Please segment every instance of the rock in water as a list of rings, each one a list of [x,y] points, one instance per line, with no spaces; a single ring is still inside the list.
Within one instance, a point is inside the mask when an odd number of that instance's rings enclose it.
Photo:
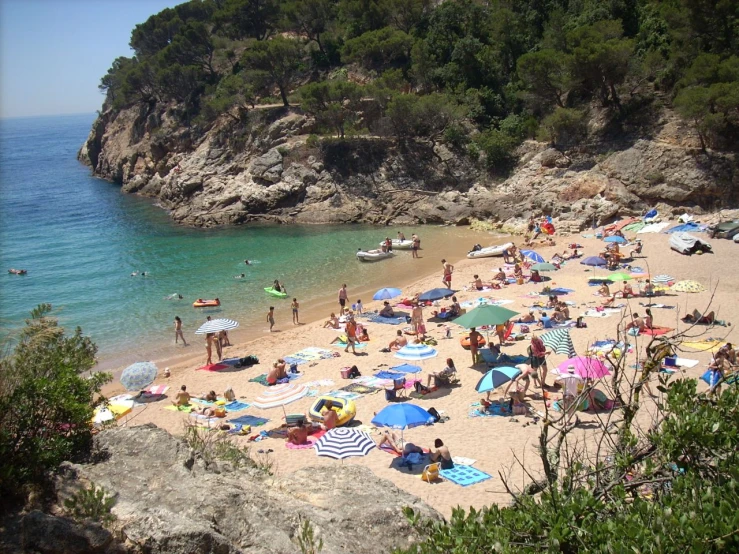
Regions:
[[[274,478],[255,468],[233,470],[228,463],[208,467],[185,443],[152,424],[138,427],[110,429],[97,436],[97,444],[108,456],[100,463],[81,465],[65,464],[57,485],[61,497],[70,494],[83,483],[91,481],[116,495],[117,499],[113,512],[117,519],[113,526],[129,552],[158,554],[171,553],[191,554],[282,553],[300,553],[295,538],[299,531],[301,518],[310,522],[316,536],[324,540],[323,554],[391,552],[395,548],[407,545],[417,537],[401,510],[408,505],[428,518],[440,518],[439,514],[420,500],[400,490],[387,480],[378,478],[367,468],[339,463],[326,467],[306,467],[292,474]]]

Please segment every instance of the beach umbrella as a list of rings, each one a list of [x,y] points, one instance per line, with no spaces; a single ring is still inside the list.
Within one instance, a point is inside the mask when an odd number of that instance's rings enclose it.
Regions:
[[[591,256],[583,259],[580,263],[583,265],[594,266],[592,267],[606,266],[607,262],[604,258],[596,256]]]
[[[608,281],[615,282],[627,281],[633,279],[633,278],[630,274],[622,272],[618,272],[610,275],[607,278]]]
[[[400,296],[402,293],[400,289],[394,288],[382,288],[376,292],[373,296],[373,300],[388,300]]]
[[[122,373],[120,379],[121,384],[129,391],[141,391],[153,383],[156,378],[158,369],[156,365],[152,362],[137,362],[127,367]]]
[[[572,340],[569,329],[565,328],[555,329],[544,334],[540,337],[544,345],[549,348],[555,353],[565,355],[571,358],[575,356],[576,352]]]
[[[418,405],[406,403],[388,405],[375,415],[371,422],[374,425],[380,427],[387,427],[399,429],[403,429],[434,423],[435,419],[430,413]]]
[[[604,242],[611,243],[625,244],[629,241],[625,238],[617,235],[612,235],[614,236],[610,236],[603,238]]]
[[[226,331],[237,328],[239,327],[239,323],[234,320],[223,318],[219,318],[217,319],[213,319],[201,325],[199,329],[195,331],[195,334],[200,334],[217,333],[221,331]]]
[[[696,293],[705,291],[706,289],[701,284],[696,281],[690,280],[684,280],[676,283],[672,285],[671,290],[678,292]]]
[[[543,262],[545,261],[543,257],[535,251],[531,250],[522,249],[521,251],[520,249],[521,254],[527,258],[535,262]]]
[[[436,357],[438,354],[437,350],[425,344],[420,343],[418,344],[409,344],[403,347],[395,353],[395,357],[401,359],[411,361],[419,361]]]
[[[504,366],[494,368],[487,372],[478,382],[475,388],[476,391],[481,393],[491,391],[515,378],[521,374],[521,370],[517,368],[508,366]]]
[[[343,460],[344,458],[364,456],[377,446],[370,436],[365,432],[351,428],[339,427],[331,429],[324,434],[313,446],[318,456],[324,456]]]
[[[454,320],[454,323],[466,328],[479,327],[490,325],[494,325],[503,324],[515,316],[519,315],[519,313],[499,306],[489,305],[481,305]]]
[[[660,285],[669,284],[674,282],[675,278],[671,276],[664,274],[660,274],[662,275],[658,275],[652,279],[651,280],[653,284]]]
[[[402,364],[397,366],[391,367],[390,370],[403,373],[418,373],[423,369],[419,366],[408,364]]]
[[[449,297],[455,294],[456,291],[446,288],[437,288],[425,292],[419,296],[419,301],[433,301],[438,300]]]
[[[630,274],[632,278],[641,279],[649,279],[650,275],[647,273],[643,271],[634,271],[632,270]]]
[[[284,411],[285,405],[300,399],[306,395],[309,389],[305,386],[294,383],[286,383],[269,387],[268,386],[267,390],[253,400],[251,405],[261,409],[267,409],[282,406]]]
[[[541,262],[542,263],[537,263],[531,266],[530,270],[535,270],[540,272],[543,271],[556,271],[557,267],[551,263]]]
[[[582,356],[576,356],[561,363],[558,367],[560,375],[567,375],[569,366],[573,366],[575,375],[583,379],[599,379],[604,377],[610,375],[610,372],[604,363],[597,358]]]

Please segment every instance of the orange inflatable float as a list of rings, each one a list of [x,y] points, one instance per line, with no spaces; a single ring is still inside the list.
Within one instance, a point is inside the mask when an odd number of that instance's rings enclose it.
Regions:
[[[217,298],[211,300],[207,300],[199,299],[193,302],[193,307],[197,308],[204,307],[217,307],[221,304],[219,299]]]
[[[465,335],[460,339],[460,343],[462,347],[468,350],[469,350],[470,346],[470,340],[469,335]],[[480,336],[478,340],[478,348],[484,347],[486,345],[486,341],[484,337]]]

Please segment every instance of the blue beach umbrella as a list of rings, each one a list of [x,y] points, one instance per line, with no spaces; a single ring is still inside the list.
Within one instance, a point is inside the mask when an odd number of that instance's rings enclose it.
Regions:
[[[157,366],[152,362],[137,362],[127,367],[122,373],[120,379],[121,384],[129,391],[141,391],[153,383],[156,378],[158,370]]]
[[[541,263],[545,261],[543,257],[535,251],[531,250],[522,249],[521,251],[520,249],[521,254],[533,261],[537,263]]]
[[[394,288],[382,288],[376,292],[373,296],[373,300],[388,300],[400,296],[402,293],[400,289]]]
[[[419,366],[408,364],[403,364],[397,366],[391,367],[390,370],[402,373],[418,373],[423,369]]]
[[[391,404],[382,409],[371,421],[372,424],[381,427],[389,427],[399,429],[404,429],[427,424],[434,422],[434,418],[428,411],[417,405],[406,403],[400,404]]]
[[[614,236],[609,236],[605,238],[604,237],[604,242],[611,243],[615,243],[624,244],[628,242],[628,240],[623,237],[616,235],[612,235]]]
[[[489,371],[480,379],[475,388],[476,391],[481,393],[491,391],[513,379],[522,373],[518,368],[507,366],[495,367]]]
[[[580,262],[582,265],[593,266],[593,267],[606,266],[608,262],[603,258],[596,256],[591,256],[584,259]]]
[[[419,301],[433,301],[438,300],[449,297],[455,294],[456,291],[446,288],[437,288],[425,292],[419,296]]]

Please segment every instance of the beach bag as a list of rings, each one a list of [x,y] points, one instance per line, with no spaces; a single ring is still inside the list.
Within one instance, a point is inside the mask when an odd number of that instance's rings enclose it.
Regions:
[[[528,325],[521,325],[520,330],[521,333],[529,333],[530,331],[530,329]]]
[[[426,327],[424,323],[418,323],[417,326],[417,332],[420,334],[425,334],[426,332]]]
[[[350,379],[351,368],[349,367],[345,367],[340,370],[341,376],[344,379]]]
[[[349,375],[349,379],[354,379],[361,376],[361,373],[356,365],[355,365],[350,368]]]
[[[294,374],[298,373],[298,366],[296,363],[292,363],[290,366],[290,372]]]
[[[224,393],[224,397],[227,401],[231,402],[236,400],[236,396],[232,388],[230,387],[226,389]]]
[[[386,401],[392,401],[396,399],[397,398],[395,389],[387,389],[386,387],[385,391],[385,395]]]
[[[432,407],[427,410],[430,415],[434,418],[434,423],[436,423],[440,421],[441,420],[441,416],[437,410],[433,407]]]

